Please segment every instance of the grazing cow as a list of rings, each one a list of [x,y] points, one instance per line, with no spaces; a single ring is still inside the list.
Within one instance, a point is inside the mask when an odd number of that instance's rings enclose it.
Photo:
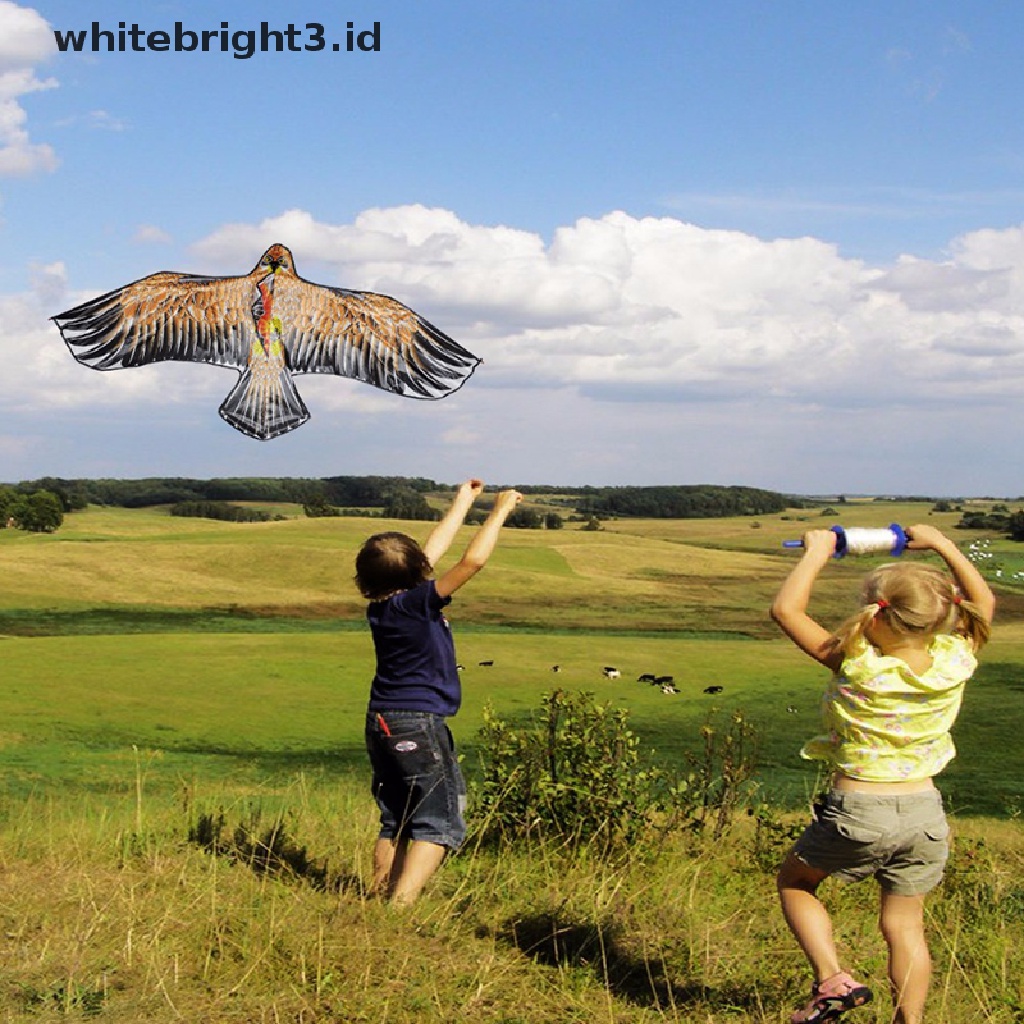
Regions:
[[[640,675],[636,681],[653,684],[656,682],[656,678],[654,674],[645,673]]]
[[[479,662],[479,667],[491,667],[495,664],[493,660],[484,660]]]
[[[705,688],[703,692],[706,694],[715,694],[723,692],[723,687],[719,685],[712,685]]]
[[[551,671],[555,673],[557,673],[561,671],[561,666],[557,664],[551,667]]]
[[[458,672],[460,672],[464,671],[465,666],[460,663],[456,665],[456,668]]]
[[[609,679],[615,679],[620,678],[621,672],[616,668],[607,665],[603,670],[604,676]]]
[[[654,681],[656,684],[661,685],[672,684],[674,681],[674,677],[670,675],[665,676],[661,676],[657,677]]]
[[[793,714],[797,713],[797,708],[792,705],[788,705],[786,709],[787,713]]]
[[[676,694],[680,691],[673,685],[669,684],[661,685],[661,691],[665,694]]]

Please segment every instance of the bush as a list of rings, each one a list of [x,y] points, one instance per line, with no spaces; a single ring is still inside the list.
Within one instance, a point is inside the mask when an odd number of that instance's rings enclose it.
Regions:
[[[627,727],[628,711],[597,703],[592,693],[556,691],[543,696],[541,715],[520,728],[498,719],[492,708],[487,706],[478,739],[484,764],[475,815],[480,819],[476,829],[482,838],[509,841],[532,837],[561,839],[574,848],[587,842],[604,854],[630,844],[659,817],[689,801],[687,779],[672,779],[661,769],[641,765],[638,736]]]
[[[263,510],[248,508],[221,501],[182,501],[172,506],[169,512],[171,516],[208,518],[220,521],[235,522],[270,522],[273,516]]]
[[[322,497],[315,497],[303,504],[303,510],[305,515],[312,518],[325,517],[337,517],[341,514],[338,509],[331,505]]]

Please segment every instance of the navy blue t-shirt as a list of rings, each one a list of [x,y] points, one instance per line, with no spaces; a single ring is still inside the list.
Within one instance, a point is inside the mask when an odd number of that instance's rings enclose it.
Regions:
[[[456,664],[454,644],[449,625],[441,610],[452,600],[438,596],[433,580],[428,580],[412,588],[368,605],[366,613],[374,641],[377,665],[371,688],[369,709],[375,711],[397,710],[420,711],[451,717],[461,705],[461,686]]]

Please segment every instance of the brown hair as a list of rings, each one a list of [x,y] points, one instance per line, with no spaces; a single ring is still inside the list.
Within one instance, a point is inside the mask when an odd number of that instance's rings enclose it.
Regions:
[[[364,597],[372,601],[381,600],[393,593],[411,588],[431,577],[434,568],[418,543],[407,535],[396,532],[386,532],[372,536],[366,541],[357,555],[355,563],[356,570],[355,583]]]
[[[865,578],[861,595],[861,609],[842,624],[832,637],[833,649],[847,655],[864,636],[866,629],[876,615],[883,615],[888,626],[897,634],[930,636],[941,633],[960,633],[970,638],[977,650],[988,640],[990,632],[989,623],[971,602],[962,598],[952,580],[937,568],[918,563],[888,563],[874,570]]]

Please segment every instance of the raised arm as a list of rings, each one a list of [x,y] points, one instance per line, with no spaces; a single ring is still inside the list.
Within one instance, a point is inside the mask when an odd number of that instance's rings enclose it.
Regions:
[[[522,494],[513,490],[499,492],[492,510],[484,523],[473,537],[460,561],[436,581],[436,591],[442,597],[450,596],[483,568],[495,548],[501,528],[509,515],[522,499]]]
[[[955,580],[960,591],[972,604],[986,623],[991,623],[995,609],[996,599],[988,585],[977,569],[952,540],[935,527],[928,525],[915,525],[906,530],[909,540],[908,549],[932,550],[944,560]]]
[[[806,532],[803,539],[804,549],[803,556],[781,586],[771,607],[771,617],[799,648],[816,660],[833,670],[838,668],[842,660],[841,652],[834,651],[830,643],[831,634],[807,613],[813,587],[818,576],[835,552],[836,534],[830,530],[814,530]]]
[[[436,566],[449,548],[475,500],[483,490],[483,481],[472,478],[461,484],[448,510],[431,532],[423,546],[423,550],[432,566]]]

